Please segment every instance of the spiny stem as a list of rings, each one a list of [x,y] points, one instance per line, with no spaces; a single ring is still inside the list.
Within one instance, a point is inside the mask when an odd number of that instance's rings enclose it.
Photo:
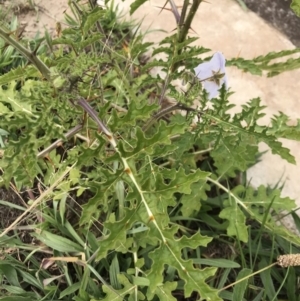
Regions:
[[[108,137],[112,135],[105,125],[104,124],[99,118],[96,112],[84,98],[79,98],[76,103],[84,109],[97,124],[100,130]]]
[[[179,22],[177,21],[178,32],[177,36],[177,40],[175,41],[174,52],[174,56],[180,55],[182,53],[182,49],[177,49],[177,45],[183,42],[186,38],[188,31],[190,28],[192,21],[199,6],[202,0],[194,0],[187,17],[185,21],[185,17],[189,3],[189,1],[185,0],[181,14]],[[167,87],[168,87],[170,80],[170,75],[174,73],[177,69],[179,65],[180,62],[176,61],[178,62],[172,63],[167,72],[160,98],[159,104],[160,104],[165,95]],[[169,0],[169,2],[171,6],[174,4],[173,1]]]
[[[161,110],[148,120],[143,127],[143,131],[145,131],[146,132],[155,121],[172,112],[176,110],[182,110],[188,112],[198,112],[198,110],[187,106],[178,102],[166,108]]]
[[[186,38],[188,32],[191,27],[191,24],[195,15],[202,0],[193,0],[191,7],[182,27],[181,29],[180,27],[180,32],[178,40],[178,43],[182,43]]]
[[[171,4],[171,9],[173,13],[177,24],[179,24],[181,17],[178,11],[176,4],[175,5],[174,0],[169,0],[170,6]]]
[[[203,0],[193,0],[193,4],[192,4],[187,16],[185,20],[183,20],[186,13],[187,7],[189,3],[188,2],[190,1],[185,1],[184,4],[182,12],[182,17],[179,24],[183,21],[184,23],[180,26],[178,26],[178,35],[176,43],[180,44],[185,41],[189,30],[191,28],[191,24],[194,18],[199,6],[202,1]],[[180,62],[175,62],[177,63],[173,64],[171,69],[172,73],[178,68]],[[176,55],[180,55],[181,54],[183,49],[181,49],[177,51]]]
[[[99,21],[96,21],[96,26],[98,30],[98,31],[104,35],[105,35],[105,33]],[[93,9],[94,9],[96,5],[95,6],[95,1],[89,0],[90,7]]]
[[[31,63],[39,70],[45,79],[50,80],[51,78],[51,73],[50,69],[46,66],[42,60],[41,60],[33,53],[25,47],[18,41],[12,37],[11,33],[4,29],[0,25],[0,37],[8,44],[12,46],[18,51]]]
[[[186,16],[187,9],[189,4],[189,0],[184,0],[184,2],[181,13],[180,20],[178,26],[179,24],[179,29],[184,25],[184,21]]]

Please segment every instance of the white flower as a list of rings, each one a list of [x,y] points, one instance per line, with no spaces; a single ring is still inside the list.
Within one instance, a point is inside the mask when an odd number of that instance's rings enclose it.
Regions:
[[[200,64],[194,69],[197,77],[203,83],[203,88],[207,91],[209,95],[210,100],[218,95],[218,91],[224,83],[226,90],[228,86],[225,66],[225,62],[226,62],[225,58],[221,52],[216,52],[213,56],[209,62],[205,62]]]

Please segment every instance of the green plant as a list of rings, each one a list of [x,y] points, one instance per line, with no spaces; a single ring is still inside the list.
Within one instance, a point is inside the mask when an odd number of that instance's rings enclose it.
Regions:
[[[283,209],[291,212],[295,205],[291,199],[280,197],[280,189],[251,188],[244,177],[248,167],[256,162],[258,143],[265,142],[275,154],[292,163],[295,159],[277,139],[282,138],[300,140],[299,126],[287,126],[288,117],[282,113],[273,117],[270,126],[261,126],[257,123],[264,114],[260,99],[253,99],[243,106],[240,112],[232,117],[228,112],[234,105],[229,102],[230,93],[223,84],[217,98],[209,99],[209,94],[195,76],[192,69],[204,61],[197,56],[210,50],[190,45],[196,39],[188,37],[188,30],[201,1],[195,0],[191,6],[185,0],[181,14],[170,0],[178,29],[177,33],[164,39],[153,52],[153,60],[147,60],[146,53],[152,44],[143,42],[143,36],[134,31],[133,24],[119,22],[112,6],[106,10],[95,6],[93,1],[89,1],[89,6],[80,5],[76,0],[70,3],[74,17],[67,16],[68,28],[62,31],[60,37],[54,39],[46,32],[43,42],[49,49],[38,54],[25,48],[4,26],[0,26],[0,36],[19,51],[28,62],[0,76],[1,90],[0,126],[8,136],[0,163],[3,187],[13,186],[18,191],[27,190],[30,199],[25,207],[5,201],[1,204],[21,212],[2,232],[0,238],[3,255],[0,261],[3,300],[223,300],[275,300],[276,295],[297,301],[296,288],[297,267],[291,267],[288,273],[275,267],[278,254],[299,253],[300,238],[281,226],[276,219]],[[281,64],[271,64],[274,59],[296,53],[298,49],[269,54],[252,60],[232,59],[227,63],[257,75],[266,70],[272,75],[298,67],[299,59],[290,59]],[[186,92],[179,91],[173,83],[175,79],[184,79],[189,83]],[[164,78],[150,76],[151,68],[160,68],[165,74]],[[134,1],[131,6],[132,13],[145,1]],[[165,53],[166,60],[154,58],[157,53]],[[176,110],[187,111],[186,117],[179,113],[169,114]],[[196,98],[199,104],[196,109],[190,106]],[[170,105],[171,99],[177,102]]]
[[[236,0],[239,4],[244,10],[247,10],[247,7],[244,1],[242,0]]]
[[[299,18],[300,15],[300,4],[299,0],[292,0],[291,7],[292,9]]]

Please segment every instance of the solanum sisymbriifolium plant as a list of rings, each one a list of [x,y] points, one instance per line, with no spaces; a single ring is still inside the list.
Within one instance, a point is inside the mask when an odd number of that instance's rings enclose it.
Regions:
[[[4,27],[0,27],[0,37],[14,47],[28,60],[29,64],[20,66],[1,76],[0,127],[5,135],[3,154],[0,161],[3,184],[28,193],[25,200],[26,207],[0,234],[1,247],[5,250],[0,268],[5,284],[2,294],[32,300],[225,300],[271,300],[278,294],[289,296],[293,292],[283,285],[286,271],[270,265],[280,254],[298,251],[300,238],[278,224],[276,217],[283,210],[292,211],[295,202],[288,198],[281,198],[279,189],[253,188],[243,178],[248,167],[256,163],[259,142],[263,142],[284,159],[294,164],[294,159],[278,138],[300,139],[299,126],[287,126],[288,117],[282,113],[273,117],[269,126],[262,126],[257,123],[264,114],[260,99],[252,99],[234,116],[228,112],[235,105],[230,102],[230,81],[226,73],[227,66],[236,66],[257,75],[267,70],[271,76],[295,67],[299,60],[290,58],[286,63],[273,64],[271,60],[297,53],[298,49],[270,54],[250,60],[225,58],[221,51],[214,53],[203,47],[191,46],[196,39],[188,36],[196,12],[202,1],[183,1],[180,11],[172,0],[168,2],[175,17],[176,33],[171,33],[153,50],[151,61],[146,54],[152,45],[143,41],[143,35],[136,31],[135,24],[118,20],[116,9],[108,2],[105,7],[95,5],[94,1],[82,4],[74,1],[69,5],[73,14],[66,17],[68,26],[53,37],[46,31],[42,46],[49,49],[37,56],[37,51],[31,52]],[[173,84],[177,79],[186,83],[184,92]],[[164,77],[150,75],[153,68],[160,68]],[[140,0],[131,4],[132,14],[144,1]],[[165,59],[156,59],[158,53],[165,53]],[[297,283],[293,274],[287,283]],[[286,260],[280,259],[281,266],[288,266]],[[256,285],[256,289],[252,290],[247,281]],[[268,275],[259,271],[267,268]]]

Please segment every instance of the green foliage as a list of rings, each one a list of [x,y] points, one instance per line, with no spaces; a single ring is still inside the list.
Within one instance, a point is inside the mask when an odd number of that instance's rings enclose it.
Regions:
[[[9,70],[14,69],[18,67],[23,67],[26,61],[24,57],[11,45],[8,43],[6,43],[4,39],[0,38],[0,75],[6,74]],[[16,16],[11,16],[10,13],[3,11],[0,7],[0,12],[1,24],[6,26],[7,30],[11,32],[13,35],[17,36],[19,33],[19,27],[20,25]],[[42,48],[36,45],[40,43],[40,39],[37,37],[31,41],[27,41],[27,45],[28,45],[39,54]],[[25,45],[26,40],[23,40],[24,43]]]
[[[298,0],[292,0],[291,7],[291,8],[295,13],[299,18],[300,16],[300,1]]]
[[[251,99],[236,115],[229,112],[235,106],[230,101],[231,92],[222,87],[217,98],[209,100],[207,93],[195,79],[193,68],[204,60],[197,56],[209,52],[207,48],[191,46],[195,39],[184,36],[179,26],[178,33],[164,39],[153,52],[153,59],[149,61],[146,54],[152,44],[143,42],[143,37],[134,30],[134,24],[119,21],[112,6],[106,10],[93,6],[91,1],[90,6],[71,5],[75,17],[67,16],[68,27],[54,40],[48,32],[40,48],[45,50],[39,56],[27,49],[4,30],[3,36],[14,44],[30,63],[16,66],[0,77],[0,96],[1,178],[4,190],[11,185],[20,193],[27,191],[29,195],[27,208],[1,200],[0,205],[8,205],[17,211],[17,218],[0,235],[0,246],[4,251],[0,261],[3,300],[178,300],[183,298],[196,300],[252,300],[265,294],[269,297],[278,290],[285,276],[283,271],[273,268],[269,274],[253,275],[254,271],[276,260],[277,255],[291,251],[297,252],[300,245],[300,238],[279,224],[277,220],[283,210],[291,212],[295,205],[292,199],[280,197],[280,189],[254,188],[239,179],[256,161],[259,143],[263,142],[269,146],[271,151],[291,163],[295,163],[293,156],[277,139],[282,138],[300,140],[300,125],[288,126],[289,118],[283,113],[273,116],[269,126],[261,126],[260,121],[264,114],[260,99]],[[271,76],[298,67],[298,59],[289,59],[281,63],[270,63],[274,60],[297,53],[297,50],[274,53],[248,60],[240,58],[229,60],[229,64],[258,75],[267,70]],[[182,92],[174,84],[174,80],[185,80],[188,84],[187,92]],[[165,110],[165,99],[174,99],[181,104]],[[165,76],[152,76],[148,71],[157,66]],[[144,1],[133,1],[130,12],[135,11]],[[261,283],[267,286],[270,273],[274,283],[266,290]],[[195,100],[198,104],[197,110],[189,107]],[[295,277],[289,279],[289,285],[297,283]],[[166,58],[158,60],[155,56],[162,53]],[[252,292],[253,282],[260,293]],[[232,290],[231,285],[245,277]]]
[[[148,0],[135,0],[130,6],[130,14],[132,14],[143,4]]]
[[[298,69],[300,64],[300,58],[288,58],[286,61],[278,62],[278,59],[300,52],[300,48],[296,48],[292,50],[285,50],[277,52],[271,52],[264,56],[259,56],[251,60],[246,60],[242,58],[235,58],[227,61],[228,66],[235,66],[241,69],[246,72],[250,72],[251,74],[258,75],[262,75],[264,71],[267,72],[267,76],[270,77],[275,76],[283,72]],[[271,61],[276,60],[276,63]]]

